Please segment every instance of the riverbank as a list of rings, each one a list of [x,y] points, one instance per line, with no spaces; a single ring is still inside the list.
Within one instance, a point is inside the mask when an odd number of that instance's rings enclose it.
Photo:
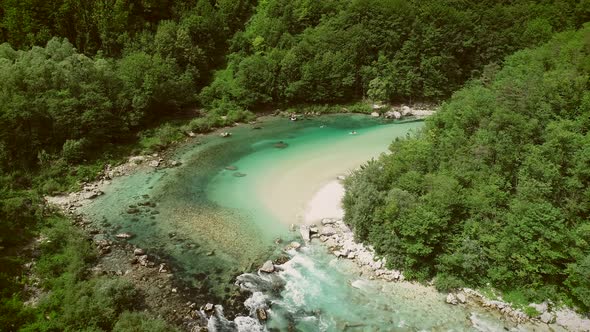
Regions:
[[[368,276],[369,279],[378,279],[390,282],[406,282],[402,271],[387,269],[385,258],[379,258],[371,246],[366,246],[355,241],[353,232],[343,221],[341,217],[333,217],[333,215],[343,215],[340,202],[344,196],[344,186],[336,180],[323,187],[310,202],[308,208],[311,211],[319,209],[330,212],[324,215],[318,214],[312,214],[305,225],[301,226],[302,238],[308,242],[319,241],[337,258],[351,260],[360,267],[362,275]],[[558,331],[562,329],[569,331],[590,331],[590,319],[581,316],[569,308],[556,306],[550,302],[528,305],[537,311],[537,315],[532,317],[500,299],[490,299],[477,290],[463,288],[446,296],[446,301],[449,305],[470,306],[488,309],[500,314],[517,325],[529,329]],[[423,286],[433,292],[438,292],[431,286]],[[478,325],[477,321],[473,321],[474,326]]]
[[[208,135],[187,135],[182,142],[171,144],[172,148],[153,154],[131,157],[123,164],[116,166],[106,165],[96,181],[83,184],[81,191],[54,197],[47,197],[47,202],[57,206],[78,221],[77,225],[87,231],[101,254],[99,270],[120,278],[135,268],[124,259],[117,260],[112,257],[133,257],[136,249],[144,250],[153,264],[144,268],[155,270],[158,277],[168,274],[157,272],[162,262],[172,274],[172,288],[165,284],[152,292],[166,289],[169,294],[173,288],[197,309],[209,303],[222,304],[228,317],[239,315],[244,310],[243,296],[231,286],[236,277],[272,255],[273,242],[277,237],[289,242],[288,223],[298,222],[297,218],[288,221],[274,216],[253,218],[254,223],[237,214],[224,212],[208,201],[213,178],[218,176],[230,186],[220,191],[221,204],[244,202],[245,208],[251,208],[253,188],[258,193],[265,182],[256,180],[275,172],[276,176],[284,178],[286,173],[292,174],[284,184],[279,186],[281,195],[261,195],[260,202],[291,202],[290,211],[296,211],[331,174],[316,169],[329,170],[334,161],[323,157],[336,153],[348,153],[352,148],[363,153],[338,158],[349,165],[341,169],[343,173],[385,150],[389,142],[397,135],[396,126],[380,126],[391,122],[367,116],[354,115],[317,117],[316,115],[292,121],[281,117],[262,118],[259,122],[221,129]],[[254,246],[251,237],[260,239],[261,233],[255,229],[263,228],[269,240]],[[315,167],[294,167],[309,159],[316,159]],[[159,284],[146,274],[147,291]],[[239,158],[255,154],[251,166]],[[241,264],[232,259],[236,254],[248,258]],[[285,235],[273,235],[283,231],[270,231],[269,225],[278,229],[284,229]],[[322,148],[322,152],[315,154],[306,147]],[[302,191],[292,190],[291,184],[299,185]],[[256,153],[267,154],[269,159],[260,158]],[[211,292],[222,292],[221,296],[211,296]],[[418,123],[399,127],[419,127]],[[343,145],[336,151],[332,151],[334,145]],[[275,146],[281,138],[283,143],[280,148]],[[238,171],[246,177],[232,176]],[[220,136],[222,132],[232,133],[227,137]],[[214,240],[211,245],[207,242],[212,235]],[[357,130],[356,136],[348,133],[352,130]],[[287,157],[294,154],[300,156],[293,159]],[[119,254],[119,247],[128,250]],[[290,191],[297,192],[297,199],[292,195]],[[179,312],[187,308],[173,308]],[[254,227],[251,231],[243,227]],[[103,240],[110,241],[105,246]]]

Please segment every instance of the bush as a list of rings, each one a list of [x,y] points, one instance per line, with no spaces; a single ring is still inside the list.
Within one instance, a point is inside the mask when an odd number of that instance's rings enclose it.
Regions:
[[[439,274],[435,277],[434,282],[435,288],[441,291],[449,291],[457,289],[464,287],[464,282],[460,279],[454,276],[446,274]]]
[[[160,319],[156,319],[143,312],[130,312],[126,311],[121,314],[118,319],[113,328],[113,332],[159,332],[176,331],[176,330]]]
[[[62,158],[68,163],[72,164],[77,163],[83,160],[85,156],[86,143],[86,139],[74,140],[70,139],[65,141],[62,148]]]
[[[183,134],[179,127],[173,125],[169,123],[166,123],[155,129],[145,131],[139,134],[140,139],[139,143],[145,152],[152,152],[159,151],[170,145],[173,142],[182,139]]]

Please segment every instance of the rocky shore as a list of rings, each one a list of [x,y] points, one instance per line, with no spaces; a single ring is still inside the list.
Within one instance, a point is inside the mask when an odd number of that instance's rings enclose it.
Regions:
[[[357,264],[369,279],[377,278],[390,282],[401,282],[405,280],[402,271],[385,268],[386,259],[377,257],[373,248],[356,242],[352,230],[340,219],[323,218],[321,222],[314,225],[300,225],[301,238],[306,242],[317,240],[321,242],[338,258],[351,260]],[[570,309],[557,307],[550,302],[544,302],[540,304],[532,303],[528,305],[535,309],[538,314],[532,318],[523,311],[513,307],[508,303],[498,300],[489,299],[478,291],[466,288],[447,294],[446,301],[449,305],[456,305],[475,306],[495,311],[503,315],[506,319],[518,324],[525,324],[539,330],[557,331],[561,330],[574,331],[590,331],[590,319],[581,316]]]

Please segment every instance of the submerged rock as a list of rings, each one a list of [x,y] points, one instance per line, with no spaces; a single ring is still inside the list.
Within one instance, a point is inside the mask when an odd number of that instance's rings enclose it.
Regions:
[[[280,141],[272,145],[276,148],[280,149],[284,149],[288,147],[289,145],[286,143],[282,141]]]
[[[114,236],[117,238],[122,239],[129,239],[133,237],[134,235],[131,233],[126,232],[124,233],[120,233]]]
[[[239,172],[236,172],[232,174],[234,175],[232,176],[237,177],[245,177],[247,174]]]
[[[233,165],[229,165],[231,166],[226,166],[225,169],[227,170],[234,171],[238,170],[238,167]]]

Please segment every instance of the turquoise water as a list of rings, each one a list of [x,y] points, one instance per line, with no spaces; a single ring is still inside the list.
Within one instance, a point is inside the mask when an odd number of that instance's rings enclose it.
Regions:
[[[266,119],[255,125],[243,125],[224,130],[232,133],[231,138],[222,138],[215,134],[199,137],[178,149],[174,158],[183,162],[178,168],[137,172],[133,175],[114,179],[106,194],[93,201],[84,211],[113,235],[119,232],[130,232],[136,235],[130,242],[147,250],[151,254],[170,261],[179,277],[192,286],[209,292],[219,300],[235,293],[232,283],[237,275],[249,271],[281,249],[282,245],[275,243],[275,239],[290,240],[296,235],[289,231],[289,222],[296,222],[276,215],[276,209],[268,208],[268,195],[261,193],[260,183],[265,184],[267,179],[284,180],[295,179],[299,188],[271,186],[275,191],[272,205],[285,206],[285,211],[294,211],[303,204],[302,194],[309,190],[307,200],[321,184],[315,180],[333,176],[332,160],[324,160],[319,156],[348,156],[348,164],[355,166],[385,150],[393,138],[419,127],[422,123],[392,124],[365,116],[354,115],[350,116],[328,116],[293,122],[286,119],[274,118]],[[285,197],[298,190],[300,202],[295,203]],[[130,208],[138,208],[142,212],[135,214],[127,213]],[[238,166],[238,171],[228,171],[225,166]],[[317,169],[306,175],[296,170]],[[287,144],[281,148],[274,146],[280,141]],[[244,173],[243,177],[233,176],[237,172]],[[358,135],[350,135],[350,131],[356,131]],[[154,206],[141,206],[149,202]]]
[[[233,133],[229,139],[214,134],[197,138],[177,150],[174,159],[182,161],[182,166],[171,169],[141,171],[133,175],[115,179],[103,195],[86,207],[84,212],[113,235],[119,232],[131,232],[136,235],[130,242],[169,262],[176,276],[218,304],[240,293],[234,282],[238,278],[240,286],[254,293],[245,303],[252,313],[261,306],[269,308],[270,319],[266,328],[281,330],[316,331],[366,331],[473,330],[473,320],[479,321],[491,331],[506,327],[501,320],[476,310],[445,305],[443,295],[425,288],[367,280],[351,262],[335,260],[322,246],[313,245],[299,253],[290,253],[294,257],[274,276],[252,274],[261,263],[280,254],[285,243],[297,238],[297,234],[288,230],[290,224],[301,222],[306,202],[326,183],[386,151],[390,141],[422,127],[420,122],[397,124],[359,115],[335,115],[294,122],[284,119],[267,119],[256,125],[244,125],[224,130]],[[234,323],[221,319],[222,330],[229,328],[248,331],[265,329],[254,319],[242,316]],[[139,209],[139,213],[128,213],[130,209]]]

